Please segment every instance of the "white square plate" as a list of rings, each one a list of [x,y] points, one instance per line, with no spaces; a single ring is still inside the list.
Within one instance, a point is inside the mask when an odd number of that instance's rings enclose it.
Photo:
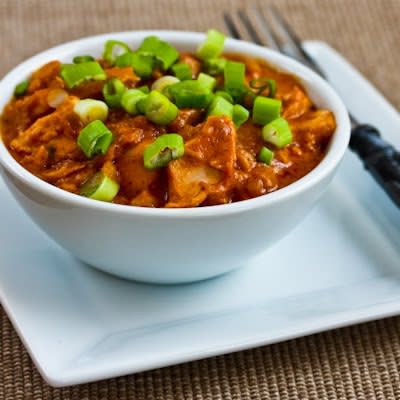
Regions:
[[[52,242],[32,224],[16,204],[0,180],[2,228],[0,232],[0,300],[43,377],[54,386],[71,385],[120,375],[257,346],[353,323],[400,313],[400,210],[393,206],[363,169],[360,162],[349,151],[335,180],[321,202],[289,236],[243,269],[216,279],[196,284],[177,286],[153,286],[124,281],[97,271],[79,262]],[[331,49],[323,43],[309,42],[306,46],[320,61],[350,109],[363,121],[376,124],[390,141],[400,147],[400,118],[396,111]],[[245,231],[242,244],[246,245]]]

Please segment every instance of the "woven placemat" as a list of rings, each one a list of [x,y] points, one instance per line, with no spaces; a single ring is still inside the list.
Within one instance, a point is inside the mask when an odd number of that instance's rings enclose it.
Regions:
[[[400,399],[400,318],[393,318],[324,333],[279,344],[95,383],[61,389],[53,389],[43,381],[31,361],[4,312],[0,306],[0,399],[62,399],[67,400],[102,399],[167,399],[317,399]],[[157,28],[205,31],[210,26],[224,30],[222,11],[257,4],[263,8],[268,2],[213,0],[189,1],[167,0],[109,0],[0,0],[0,47],[2,55],[0,69],[0,77],[17,63],[39,51],[62,42],[88,35],[112,31]],[[284,12],[301,37],[325,40],[340,51],[372,81],[396,107],[400,109],[400,28],[400,0],[274,0],[275,4]]]

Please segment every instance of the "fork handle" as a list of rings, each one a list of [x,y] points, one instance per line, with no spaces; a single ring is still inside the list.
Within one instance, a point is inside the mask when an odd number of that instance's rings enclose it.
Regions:
[[[365,167],[372,175],[378,183],[385,191],[396,205],[400,208],[400,152],[382,138],[378,130],[373,126],[366,124],[360,124],[353,127],[350,142],[350,148],[356,153],[362,161]]]

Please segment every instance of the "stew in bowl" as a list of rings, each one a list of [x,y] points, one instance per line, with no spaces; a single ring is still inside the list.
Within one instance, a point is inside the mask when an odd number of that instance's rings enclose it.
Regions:
[[[1,132],[3,140],[11,154],[22,166],[41,179],[63,190],[94,199],[134,206],[166,208],[198,207],[231,203],[268,194],[299,180],[319,164],[325,153],[336,126],[333,112],[315,106],[298,79],[291,74],[279,70],[259,58],[223,52],[224,36],[219,31],[209,30],[206,38],[193,53],[179,51],[169,43],[155,36],[147,36],[134,51],[128,43],[117,40],[106,40],[102,57],[96,60],[90,55],[77,55],[70,64],[55,60],[44,64],[27,79],[16,86],[13,98],[4,109],[1,118]]]

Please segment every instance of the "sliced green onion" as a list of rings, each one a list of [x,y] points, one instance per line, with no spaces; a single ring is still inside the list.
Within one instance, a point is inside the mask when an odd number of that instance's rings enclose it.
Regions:
[[[215,96],[209,107],[208,111],[207,116],[227,116],[232,119],[233,110],[233,106],[234,107],[231,103],[224,98],[219,96]]]
[[[155,63],[153,57],[139,54],[137,53],[133,53],[132,62],[132,66],[136,74],[140,77],[144,79],[145,79],[150,77],[153,71]]]
[[[253,108],[253,114],[252,118],[254,123],[264,125],[279,117],[280,115],[282,102],[280,100],[268,98],[263,96],[257,96],[254,101]]]
[[[257,158],[258,160],[259,161],[268,165],[270,165],[271,162],[274,156],[274,152],[267,148],[268,147],[263,146],[258,154]]]
[[[70,89],[78,85],[87,80],[106,80],[106,74],[100,64],[93,61],[76,64],[66,64],[62,65],[61,69],[60,74],[69,89]]]
[[[155,169],[159,168],[164,167],[171,161],[175,159],[181,158],[184,154],[184,142],[182,136],[174,133],[169,134],[164,134],[160,136],[151,144],[145,148],[143,156],[145,168],[150,169]]]
[[[220,91],[216,91],[215,94],[217,96],[223,97],[226,100],[233,104],[234,102],[233,98],[232,97],[229,93],[225,91],[219,90]]]
[[[101,155],[105,155],[113,139],[112,132],[105,126],[103,122],[99,120],[95,120],[82,129],[78,137],[77,143],[82,150],[88,158],[92,158],[94,156],[99,154]]]
[[[277,118],[269,123],[263,127],[262,132],[263,140],[274,145],[279,148],[281,148],[291,143],[293,139],[291,130],[289,125],[287,121],[283,118]]]
[[[213,77],[209,75],[204,73],[200,73],[198,76],[197,81],[201,83],[205,86],[211,91],[215,88],[216,84],[216,79]]]
[[[242,124],[248,120],[250,113],[246,108],[238,104],[233,105],[232,119],[236,127],[239,128]]]
[[[200,59],[205,60],[215,58],[219,56],[223,50],[225,38],[224,34],[214,29],[207,30],[207,35],[205,41],[197,48],[196,54]]]
[[[116,108],[121,106],[121,99],[126,89],[126,88],[123,82],[117,78],[113,78],[106,82],[102,89],[102,93],[106,102],[109,107]]]
[[[154,36],[150,36],[145,38],[140,46],[137,50],[137,53],[147,56],[151,56],[155,57],[160,64],[163,70],[167,70],[177,60],[179,56],[179,52],[172,46],[168,43],[159,39],[158,37]]]
[[[139,110],[137,108],[137,104],[141,99],[145,99],[148,95],[137,89],[128,89],[130,90],[126,90],[122,96],[121,100],[121,104],[125,111],[132,115],[136,115],[139,114]]]
[[[257,95],[261,95],[267,88],[269,89],[268,96],[268,97],[273,98],[275,97],[277,84],[276,86],[276,81],[272,79],[262,78],[258,78],[250,81],[249,84],[250,87],[257,90]]]
[[[206,108],[210,103],[213,97],[213,95],[210,89],[202,83],[196,80],[187,80],[175,84],[168,87],[168,93],[179,108]]]
[[[156,124],[161,125],[166,125],[170,123],[177,117],[178,113],[178,108],[164,95],[157,91],[151,91],[145,101],[144,105],[144,109],[146,117],[151,121]]]
[[[114,199],[117,194],[119,190],[119,184],[105,175],[101,171],[95,174],[84,183],[80,190],[80,195],[96,200],[110,202]]]
[[[277,88],[277,85],[275,80],[270,79],[269,81],[268,79],[269,91],[268,97],[273,98],[275,97]]]
[[[144,86],[137,87],[136,89],[141,91],[146,94],[148,94],[150,91],[149,87],[146,85],[142,85]]]
[[[138,113],[141,114],[145,114],[146,105],[147,97],[149,96],[145,96],[145,97],[139,99],[136,104],[136,108]]]
[[[17,84],[14,90],[14,96],[17,97],[23,96],[26,92],[28,88],[29,84],[29,80],[25,80]]]
[[[151,56],[129,51],[117,57],[115,61],[115,65],[120,68],[127,67],[132,67],[137,75],[141,78],[146,79],[150,77],[153,71],[155,65],[155,61],[153,56]]]
[[[123,54],[130,52],[130,50],[129,46],[125,43],[121,41],[115,40],[109,40],[105,43],[103,55],[104,60],[108,61],[109,63],[114,64],[117,58]]]
[[[188,80],[192,79],[192,70],[188,63],[177,63],[172,66],[171,69],[174,75],[180,80]]]
[[[74,64],[78,64],[86,62],[95,61],[95,60],[92,56],[88,55],[83,55],[81,56],[76,56],[73,58],[73,62]]]
[[[150,77],[153,71],[155,62],[153,57],[151,56],[140,54],[137,52],[127,52],[117,57],[115,61],[115,65],[122,68],[125,67],[132,67],[138,76],[144,79]]]
[[[227,60],[223,58],[214,58],[206,60],[205,60],[204,64],[205,72],[213,76],[219,75],[223,73],[226,65]]]
[[[108,114],[108,106],[103,101],[92,99],[84,99],[77,102],[74,107],[74,113],[78,114],[83,124],[87,124],[93,121],[97,120],[106,121]]]
[[[225,66],[224,73],[224,90],[231,94],[231,95],[236,102],[240,102],[242,98],[246,91],[244,83],[245,73],[245,64],[240,62],[231,61],[227,61]]]
[[[120,68],[128,67],[132,67],[134,55],[133,57],[134,52],[128,51],[116,57],[115,61],[115,65]]]
[[[180,81],[177,77],[169,75],[165,75],[155,81],[154,82],[151,87],[152,90],[156,90],[162,93],[165,88],[174,84],[180,82]]]

